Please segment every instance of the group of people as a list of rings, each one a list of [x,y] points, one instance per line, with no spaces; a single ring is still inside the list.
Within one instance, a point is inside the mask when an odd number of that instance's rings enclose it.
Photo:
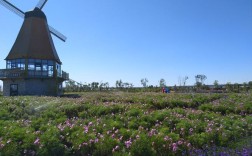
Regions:
[[[169,88],[165,87],[162,88],[162,93],[170,93],[170,92]]]

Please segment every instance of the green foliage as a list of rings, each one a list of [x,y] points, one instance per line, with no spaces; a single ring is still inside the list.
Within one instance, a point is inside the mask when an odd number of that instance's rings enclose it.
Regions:
[[[131,151],[130,149],[132,155],[135,156],[150,156],[154,155],[154,151],[153,151],[151,142],[149,140],[146,135],[141,135],[140,139],[138,139],[132,144],[131,149]]]
[[[190,150],[199,149],[205,150],[205,147],[216,147],[221,150],[224,146],[229,149],[233,149],[237,146],[242,147],[248,147],[249,142],[246,138],[252,138],[252,118],[250,114],[252,113],[252,98],[251,94],[172,94],[150,93],[146,92],[140,93],[129,93],[117,92],[103,93],[102,92],[83,93],[80,98],[34,97],[0,97],[0,155],[111,155],[189,155]]]

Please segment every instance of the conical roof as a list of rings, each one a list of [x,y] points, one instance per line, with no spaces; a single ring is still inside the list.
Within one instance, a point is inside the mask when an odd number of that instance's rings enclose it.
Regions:
[[[39,59],[54,60],[58,62],[59,63],[61,63],[57,53],[50,33],[45,14],[40,10],[40,9],[36,8],[32,11],[28,12],[25,13],[25,19],[21,28],[14,44],[7,57],[6,56],[6,60],[17,59]]]

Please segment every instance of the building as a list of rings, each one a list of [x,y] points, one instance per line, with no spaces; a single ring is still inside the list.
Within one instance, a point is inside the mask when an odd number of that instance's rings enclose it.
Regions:
[[[26,12],[24,21],[14,44],[5,60],[6,62],[6,69],[0,69],[0,78],[3,82],[3,96],[30,95],[39,95],[54,96],[58,96],[62,94],[62,82],[69,79],[69,74],[61,70],[62,63],[59,58],[53,42],[45,14],[38,8],[36,8],[32,11]]]

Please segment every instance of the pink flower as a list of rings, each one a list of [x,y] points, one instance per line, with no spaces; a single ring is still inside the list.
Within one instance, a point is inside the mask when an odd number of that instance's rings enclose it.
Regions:
[[[89,144],[85,142],[82,143],[83,146],[87,146]]]
[[[99,142],[99,139],[97,137],[94,142],[97,143]]]
[[[138,135],[136,135],[136,139],[139,139],[141,137]]]
[[[113,139],[115,136],[114,132],[111,136]]]
[[[125,141],[125,144],[126,148],[129,148],[131,145],[132,144],[131,139],[127,141]]]
[[[92,143],[95,141],[92,139],[90,139],[89,142]]]
[[[118,144],[115,148],[113,148],[112,152],[114,152],[118,150],[119,148]]]
[[[121,141],[123,138],[123,136],[120,136],[119,140]]]
[[[87,126],[82,127],[84,128],[84,133],[88,133],[89,129],[89,127]]]
[[[35,145],[39,145],[40,143],[40,139],[38,137],[34,142]]]
[[[167,137],[166,135],[164,138],[165,141],[168,141],[169,139],[168,135]]]
[[[174,143],[171,145],[173,146],[172,149],[175,153],[177,150],[177,145],[178,144]]]
[[[178,145],[182,145],[184,143],[182,141],[178,141]]]

